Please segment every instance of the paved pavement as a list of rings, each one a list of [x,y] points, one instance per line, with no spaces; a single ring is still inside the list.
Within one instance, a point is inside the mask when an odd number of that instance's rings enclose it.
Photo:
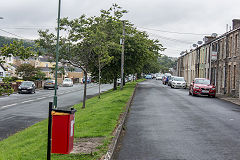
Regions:
[[[8,96],[4,96],[0,97],[0,140],[6,138],[11,135],[32,125],[48,117],[48,105],[50,101],[53,101],[54,90],[39,90],[34,94],[15,94]],[[58,107],[65,108],[81,102],[83,97],[83,84],[77,84],[72,87],[59,87],[58,92]],[[98,94],[98,85],[94,84],[88,84],[87,95],[88,97],[94,95]],[[107,85],[101,85],[101,90],[104,91],[111,89],[112,85],[105,84]]]
[[[239,150],[240,146],[240,107],[237,105],[217,98],[201,97],[197,97],[189,96],[187,90],[181,89],[171,89],[170,87],[162,85],[161,81],[151,80],[147,80],[147,81],[140,83],[135,95],[126,124],[126,130],[123,138],[119,145],[119,150],[113,158],[119,160],[240,160],[240,154]]]

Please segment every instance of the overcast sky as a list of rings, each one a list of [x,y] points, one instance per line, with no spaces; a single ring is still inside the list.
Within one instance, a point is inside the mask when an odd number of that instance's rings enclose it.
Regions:
[[[220,35],[226,32],[226,24],[232,27],[232,19],[240,19],[239,8],[240,4],[240,0],[226,0],[224,1],[216,0],[139,0],[62,0],[61,17],[76,18],[83,14],[90,16],[99,15],[101,9],[109,9],[113,3],[116,3],[125,9],[129,11],[124,18],[133,23],[140,30],[147,31],[151,38],[158,39],[167,49],[163,54],[174,57],[178,57],[181,51],[191,49],[193,43],[203,39],[204,35],[210,35],[213,33]],[[53,28],[56,27],[58,0],[9,0],[5,1],[2,1],[0,7],[0,17],[5,18],[0,20],[0,35],[3,36],[14,37],[18,36],[27,39],[37,39],[38,35],[37,30],[50,28],[54,32]],[[3,32],[3,30],[8,32],[10,33]]]

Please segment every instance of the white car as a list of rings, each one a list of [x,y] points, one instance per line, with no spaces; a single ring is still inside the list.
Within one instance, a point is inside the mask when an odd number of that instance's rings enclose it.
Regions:
[[[156,80],[162,80],[162,78],[159,74],[156,78]]]
[[[174,77],[171,83],[171,88],[186,88],[187,87],[186,82],[184,79],[184,77]]]
[[[62,86],[66,86],[71,87],[73,86],[73,82],[71,78],[65,78],[63,81]]]

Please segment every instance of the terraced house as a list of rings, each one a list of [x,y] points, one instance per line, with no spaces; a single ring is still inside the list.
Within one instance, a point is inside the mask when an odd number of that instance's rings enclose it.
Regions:
[[[182,56],[178,58],[178,64],[177,70],[178,76],[184,76],[186,80],[188,85],[191,83],[194,78],[207,78],[211,80],[211,82],[215,84],[217,93],[222,94],[229,95],[235,97],[239,97],[240,83],[240,78],[239,74],[240,64],[240,19],[232,20],[233,24],[232,30],[229,31],[220,36],[210,36],[204,38],[205,41],[203,45],[197,46],[194,50],[186,51]]]

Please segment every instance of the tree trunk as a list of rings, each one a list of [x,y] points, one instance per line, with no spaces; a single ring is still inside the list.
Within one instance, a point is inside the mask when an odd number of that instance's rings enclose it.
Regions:
[[[114,81],[114,83],[113,90],[117,90],[117,78],[115,76]]]
[[[100,96],[101,92],[100,88],[101,82],[101,69],[100,62],[100,58],[98,56],[99,66],[98,64],[99,68],[99,95],[98,97],[100,100],[101,96],[100,98],[101,94]]]
[[[84,109],[85,108],[86,98],[87,82],[87,73],[88,72],[84,71],[85,80],[84,85],[84,91],[83,100],[83,104],[82,109]]]
[[[137,73],[137,79],[140,79],[141,77],[141,73]]]

